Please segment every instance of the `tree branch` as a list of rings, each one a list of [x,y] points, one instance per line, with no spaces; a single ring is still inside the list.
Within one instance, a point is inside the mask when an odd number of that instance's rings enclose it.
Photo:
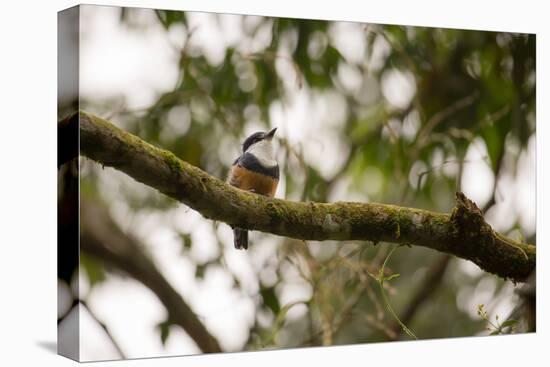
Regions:
[[[135,179],[189,206],[207,218],[250,230],[256,230],[303,240],[364,240],[376,242],[382,241],[427,247],[472,261],[486,271],[517,281],[523,281],[535,268],[536,251],[535,246],[515,241],[497,233],[487,224],[477,206],[461,193],[457,193],[456,205],[451,214],[437,213],[426,210],[373,203],[338,202],[334,203],[295,202],[271,198],[246,192],[233,187],[176,157],[170,152],[158,148],[100,118],[85,112],[80,113],[60,122],[60,126],[67,124],[79,124],[80,138],[80,153],[104,165],[112,167],[124,172]]]
[[[214,353],[222,351],[217,341],[209,332],[176,290],[171,286],[148,256],[145,255],[136,240],[123,233],[110,216],[106,209],[92,202],[81,199],[80,213],[81,211],[80,241],[82,250],[114,267],[123,271],[149,288],[159,299],[168,311],[168,321],[183,328],[204,353]]]

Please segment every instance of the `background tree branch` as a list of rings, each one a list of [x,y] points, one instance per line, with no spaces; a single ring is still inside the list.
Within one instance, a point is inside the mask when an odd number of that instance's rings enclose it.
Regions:
[[[420,209],[373,203],[338,202],[334,203],[296,202],[268,198],[239,190],[179,159],[169,152],[158,148],[98,117],[85,112],[81,112],[59,122],[59,129],[71,124],[79,124],[81,154],[102,164],[121,170],[138,181],[152,187],[200,212],[205,217],[241,227],[304,240],[366,240],[376,242],[382,241],[427,247],[472,261],[484,270],[515,281],[523,281],[535,268],[536,251],[535,246],[518,242],[497,233],[486,223],[480,210],[461,193],[457,193],[456,205],[451,214],[437,213]]]
[[[123,271],[149,288],[159,299],[168,311],[168,322],[182,327],[204,353],[213,353],[222,351],[217,340],[213,337],[180,295],[167,281],[150,258],[143,253],[142,247],[137,240],[124,233],[111,218],[107,210],[93,202],[81,198],[81,227],[80,241],[82,250],[105,263]]]
[[[122,350],[119,344],[113,336],[107,325],[97,317],[95,313],[91,309],[86,301],[82,300],[76,301],[84,308],[85,308],[90,317],[101,327],[111,343],[116,350],[119,355],[121,359],[126,359],[126,355]]]

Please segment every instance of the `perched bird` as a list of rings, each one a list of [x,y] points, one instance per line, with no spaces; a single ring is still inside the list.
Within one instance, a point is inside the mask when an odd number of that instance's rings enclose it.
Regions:
[[[273,197],[275,194],[279,179],[279,167],[275,159],[273,149],[272,140],[277,128],[275,128],[266,133],[262,132],[257,132],[249,136],[244,142],[242,146],[243,154],[235,160],[229,172],[228,183],[243,190],[250,191],[262,195]],[[248,231],[235,227],[233,227],[235,249],[248,249]]]

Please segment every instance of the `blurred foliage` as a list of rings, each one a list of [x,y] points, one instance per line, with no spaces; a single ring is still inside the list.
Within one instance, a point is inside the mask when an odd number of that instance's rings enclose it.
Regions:
[[[455,190],[460,190],[463,161],[468,148],[478,138],[487,146],[487,162],[497,181],[505,168],[514,175],[519,156],[535,133],[535,35],[369,24],[347,24],[364,42],[364,55],[358,60],[350,56],[338,40],[339,27],[327,21],[237,16],[244,36],[241,43],[227,47],[221,62],[214,64],[192,40],[196,29],[190,26],[192,13],[155,11],[156,20],[168,32],[174,27],[185,28],[185,37],[178,51],[179,76],[174,88],[159,95],[155,103],[144,110],[117,109],[117,101],[82,100],[83,109],[98,111],[150,143],[172,151],[182,159],[218,177],[225,178],[229,167],[219,157],[239,154],[238,147],[251,126],[260,123],[267,129],[271,124],[273,106],[291,104],[296,93],[330,93],[345,102],[344,118],[329,126],[316,125],[319,131],[330,131],[349,148],[341,153],[342,163],[330,177],[320,171],[317,163],[306,157],[302,144],[291,143],[282,133],[279,137],[278,159],[282,167],[285,192],[278,196],[306,201],[354,200],[383,202],[447,212],[453,207]],[[258,297],[252,295],[258,312],[245,349],[368,342],[403,338],[383,302],[376,280],[368,274],[378,274],[389,251],[385,244],[374,246],[353,242],[304,243],[291,239],[277,238],[276,259],[270,258],[258,267]],[[420,339],[476,335],[484,331],[485,321],[476,316],[476,306],[466,307],[463,295],[470,297],[487,282],[494,285],[484,303],[516,299],[503,281],[480,272],[464,271],[462,262],[454,259],[437,283],[427,285],[434,289],[407,325]],[[381,284],[398,316],[418,288],[422,287],[427,270],[442,255],[415,246],[397,251],[384,269],[383,280],[398,272],[402,276]],[[101,168],[91,165],[84,167],[82,190],[107,203],[114,191],[125,204],[128,217],[164,212],[179,204],[155,192],[125,181],[97,190]],[[202,246],[193,235],[175,230],[182,245],[181,255],[196,263],[196,282],[200,282],[211,266],[225,265],[224,251],[234,251],[217,238],[220,255],[209,261],[197,261],[192,255],[194,246]],[[311,290],[311,297],[295,304],[284,304],[280,297],[285,286],[296,281]],[[385,91],[395,79],[410,81],[401,88],[412,88],[411,98],[400,104],[392,101]],[[265,48],[248,52],[246,47],[267,26],[270,38]],[[103,280],[104,274],[86,257],[83,264],[93,285]],[[247,255],[253,257],[268,235],[257,234]],[[308,309],[298,317],[287,318],[287,312],[300,304]],[[133,9],[124,9],[119,20],[130,28]],[[163,344],[169,336],[169,324],[165,321],[158,326]],[[277,278],[265,282],[261,270],[273,269]],[[491,200],[480,205],[487,211],[495,202],[495,186]],[[242,287],[239,277],[232,273],[237,290]],[[206,221],[218,237],[217,224]],[[221,21],[218,15],[211,14],[214,23]],[[349,87],[349,80],[359,83],[357,87]],[[518,222],[509,231],[522,229]],[[130,220],[125,229],[134,230]],[[319,161],[332,157],[316,156]]]

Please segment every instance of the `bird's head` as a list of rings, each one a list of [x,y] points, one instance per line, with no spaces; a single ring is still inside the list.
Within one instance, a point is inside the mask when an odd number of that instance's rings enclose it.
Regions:
[[[242,145],[243,149],[243,153],[249,150],[254,147],[265,146],[271,146],[271,142],[277,129],[276,127],[268,132],[257,132],[253,134],[246,138]]]

